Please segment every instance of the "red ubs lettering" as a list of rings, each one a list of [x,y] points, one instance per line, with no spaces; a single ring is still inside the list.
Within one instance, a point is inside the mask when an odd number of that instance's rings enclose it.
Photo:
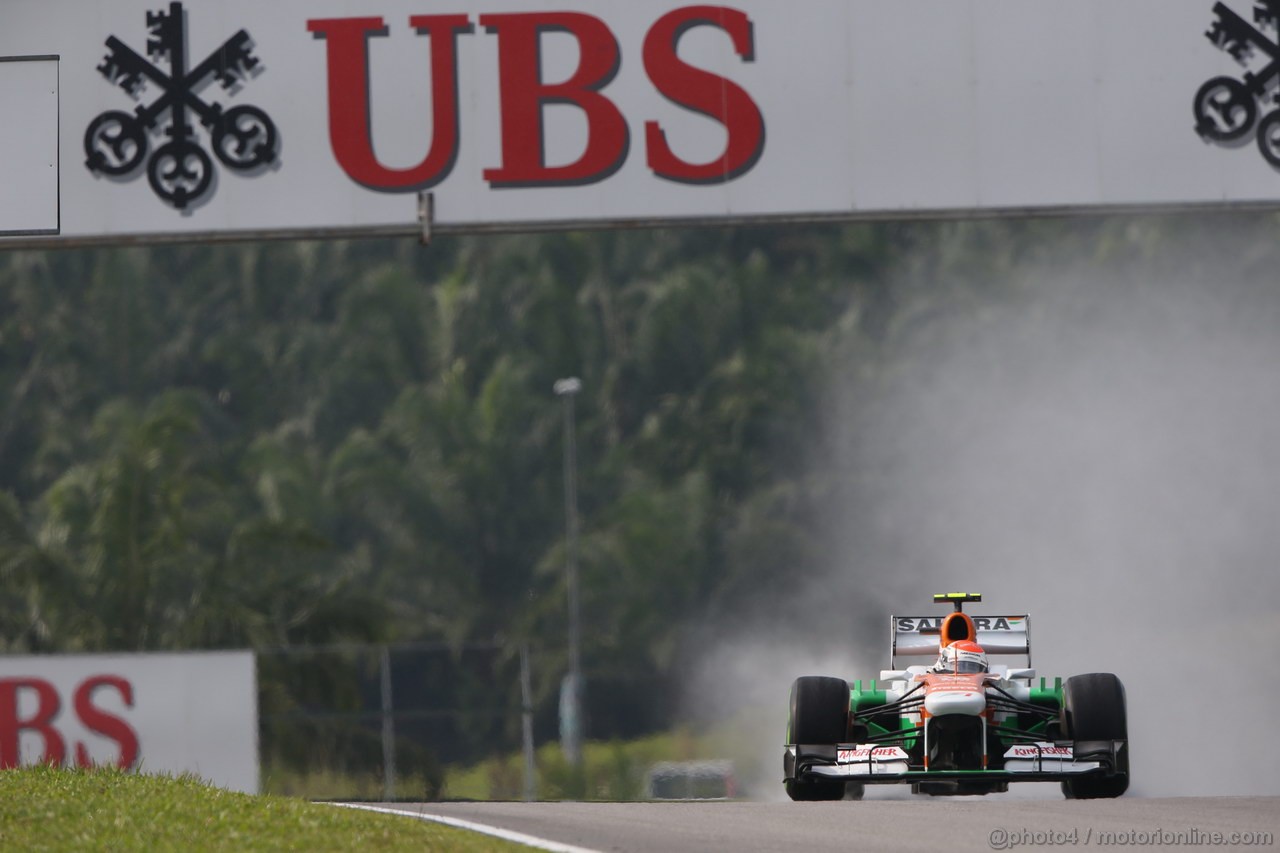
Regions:
[[[60,766],[67,760],[67,744],[56,724],[62,710],[62,701],[55,686],[43,678],[22,678],[0,679],[0,768],[14,768],[21,762],[20,741],[23,732],[32,732],[40,737],[43,743],[41,762]],[[123,719],[106,711],[94,704],[94,696],[101,689],[112,689],[117,691],[126,707],[132,707],[134,702],[132,685],[124,678],[112,675],[98,675],[84,680],[73,692],[72,707],[81,724],[89,731],[115,741],[118,746],[118,758],[115,764],[124,770],[136,766],[140,753],[139,740],[136,732]],[[76,766],[87,767],[94,763],[85,744],[75,741],[73,758]],[[23,702],[23,695],[34,700],[34,710],[25,716],[21,714],[20,705],[31,705],[30,700]]]
[[[483,178],[494,188],[573,186],[601,182],[622,167],[631,148],[627,118],[604,91],[620,69],[623,55],[613,31],[598,17],[578,12],[479,14],[478,24],[497,40],[501,163],[483,170]],[[353,181],[380,192],[411,192],[436,186],[451,174],[462,142],[457,55],[460,37],[475,33],[469,16],[460,14],[410,16],[409,25],[429,42],[432,137],[422,162],[405,170],[387,167],[375,156],[369,104],[371,39],[389,35],[387,21],[379,16],[308,20],[307,30],[326,42],[330,144],[339,165]],[[640,53],[647,78],[662,96],[683,108],[706,116],[723,125],[727,139],[721,155],[706,162],[690,162],[675,150],[658,120],[644,121],[647,166],[658,178],[685,184],[722,184],[748,172],[760,158],[766,141],[763,114],[748,92],[732,81],[687,63],[678,57],[679,40],[693,27],[717,27],[729,37],[730,47],[744,63],[755,61],[754,25],[745,13],[728,7],[701,5],[676,9],[661,16],[648,31]],[[587,138],[582,153],[571,163],[547,163],[544,107],[563,103],[577,109],[586,120]],[[570,35],[579,47],[578,67],[566,81],[549,84],[542,79],[541,38],[552,31]]]

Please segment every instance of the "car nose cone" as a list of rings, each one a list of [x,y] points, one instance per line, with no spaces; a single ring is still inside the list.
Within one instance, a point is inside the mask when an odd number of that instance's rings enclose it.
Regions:
[[[930,690],[925,698],[924,708],[927,713],[933,716],[952,715],[957,714],[974,716],[982,713],[986,706],[985,692],[978,690],[945,689],[947,690]]]

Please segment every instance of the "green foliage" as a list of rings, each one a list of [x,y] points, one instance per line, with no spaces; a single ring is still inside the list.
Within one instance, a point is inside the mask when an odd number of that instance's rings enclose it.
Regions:
[[[618,740],[586,743],[580,767],[568,765],[558,744],[547,744],[537,750],[535,757],[537,799],[544,800],[634,801],[643,798],[646,771],[656,762],[721,756],[708,754],[709,739],[695,737],[685,731],[652,735],[627,741]],[[447,768],[444,795],[450,798],[488,800],[517,800],[524,796],[523,758],[517,753],[493,756],[473,766]]]
[[[583,799],[601,801],[632,801],[644,798],[646,775],[651,767],[660,762],[727,760],[732,764],[740,793],[753,794],[740,786],[753,780],[775,778],[776,754],[767,750],[767,768],[763,765],[758,733],[761,729],[758,711],[747,711],[706,731],[695,731],[685,727],[626,740],[595,741],[584,744],[582,765],[576,769],[567,763],[558,744],[545,744],[535,754],[536,792],[538,800]],[[444,795],[451,798],[485,800],[515,800],[524,797],[523,758],[517,753],[497,755],[473,765],[446,768]]]
[[[772,605],[797,573],[844,559],[821,551],[823,509],[856,491],[835,478],[885,474],[826,465],[831,418],[856,422],[952,316],[1023,297],[1037,285],[1019,272],[1027,263],[1103,262],[1136,275],[1172,245],[1206,249],[1229,232],[1243,267],[1273,268],[1274,216],[1239,216],[1215,230],[1194,218],[964,222],[648,231],[454,239],[422,249],[409,242],[313,242],[0,254],[0,645],[11,651],[170,649],[365,641],[500,642],[512,684],[518,642],[563,649],[565,613],[561,407],[551,390],[555,379],[575,374],[584,382],[576,402],[580,481],[582,591],[587,673],[624,673],[638,683],[669,683],[697,650],[699,627],[719,615]],[[541,729],[553,714],[564,654],[544,656],[533,678]],[[664,723],[632,709],[630,720],[594,715],[598,737]],[[823,392],[837,381],[853,395],[833,414]]]
[[[564,374],[584,378],[579,415],[586,597],[601,634],[595,664],[663,670],[675,659],[679,624],[713,598],[726,572],[726,535],[743,500],[792,476],[782,463],[800,458],[820,370],[824,332],[858,295],[837,263],[814,254],[817,241],[836,236],[857,269],[879,269],[879,244],[825,228],[822,235],[799,231],[656,232],[460,240],[424,251],[401,243],[308,243],[0,255],[1,346],[9,415],[0,426],[0,568],[11,580],[3,641],[12,649],[152,649],[364,639],[478,639],[559,637],[563,612],[560,408],[549,387]]]

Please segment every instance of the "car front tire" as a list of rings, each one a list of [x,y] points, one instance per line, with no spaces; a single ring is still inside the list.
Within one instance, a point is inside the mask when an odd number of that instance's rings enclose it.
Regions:
[[[1110,777],[1088,776],[1062,781],[1063,794],[1070,799],[1116,798],[1123,794],[1129,787],[1126,702],[1123,685],[1115,675],[1110,673],[1092,673],[1069,678],[1064,685],[1061,729],[1067,738],[1077,741],[1100,740],[1125,741],[1119,760],[1118,774]]]
[[[789,744],[834,744],[844,742],[847,738],[849,722],[850,692],[848,685],[843,679],[821,676],[802,676],[793,683],[790,696]],[[828,801],[844,799],[845,794],[845,782],[832,780],[802,781],[790,779],[785,782],[788,796],[795,801]]]

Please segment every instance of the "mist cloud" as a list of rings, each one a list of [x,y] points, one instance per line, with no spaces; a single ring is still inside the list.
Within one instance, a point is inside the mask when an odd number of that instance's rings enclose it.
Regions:
[[[962,310],[944,310],[888,343],[878,373],[850,370],[831,389],[831,466],[842,478],[825,525],[834,565],[798,583],[789,628],[770,641],[740,637],[712,655],[716,671],[769,667],[782,715],[789,679],[809,672],[872,678],[886,663],[887,614],[934,614],[930,593],[954,589],[981,590],[987,598],[974,612],[1031,613],[1035,664],[1042,676],[1112,670],[1126,683],[1136,795],[1206,795],[1280,792],[1280,743],[1270,734],[1272,713],[1280,704],[1275,658],[1280,639],[1280,278],[1252,243],[1206,258],[1202,245],[1120,250],[1107,265],[1058,257],[1013,266],[1004,289]],[[934,282],[944,292],[956,282]]]

